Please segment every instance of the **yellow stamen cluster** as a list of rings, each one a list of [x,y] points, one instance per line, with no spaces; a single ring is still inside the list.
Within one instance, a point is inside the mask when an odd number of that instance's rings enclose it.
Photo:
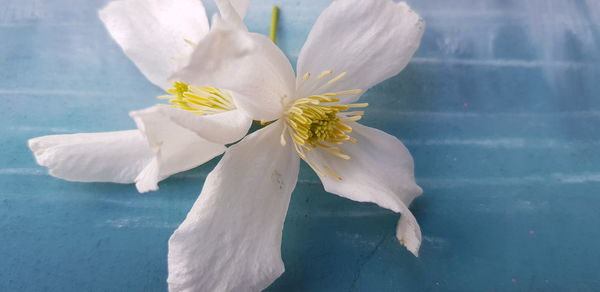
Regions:
[[[231,96],[228,92],[216,88],[191,86],[186,83],[176,81],[173,86],[174,87],[166,91],[172,94],[170,95],[159,96],[160,99],[168,99],[172,106],[181,109],[190,111],[194,113],[203,115],[208,114],[213,114],[236,109]]]
[[[342,152],[340,148],[336,146],[346,141],[357,143],[356,139],[348,135],[353,129],[346,123],[360,120],[365,113],[362,111],[347,111],[353,108],[360,108],[368,106],[368,103],[345,104],[336,104],[341,100],[335,96],[360,94],[361,89],[321,94],[299,99],[294,102],[286,112],[285,119],[287,125],[296,151],[300,157],[306,161],[306,153],[312,151],[312,148],[319,147],[334,155],[343,159],[350,159],[350,156]],[[334,171],[325,166],[321,169],[315,165],[308,163],[318,173],[331,175],[339,179],[341,179]],[[285,132],[281,136],[281,144],[285,145],[286,141],[284,136]]]

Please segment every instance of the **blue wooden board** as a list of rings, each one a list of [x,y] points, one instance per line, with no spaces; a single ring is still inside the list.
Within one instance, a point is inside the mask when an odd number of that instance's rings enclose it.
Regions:
[[[286,272],[269,288],[273,291],[600,291],[600,1],[544,0],[515,1],[500,0],[410,0],[410,5],[426,19],[427,27],[420,50],[404,72],[370,90],[365,96],[370,105],[363,123],[389,132],[404,141],[415,157],[417,181],[426,191],[411,207],[424,232],[420,258],[415,258],[395,241],[394,231],[398,216],[371,204],[358,203],[325,193],[315,175],[304,164],[285,224],[283,250]],[[49,134],[103,131],[134,128],[126,112],[154,104],[161,90],[148,83],[110,38],[95,13],[106,4],[106,0],[0,0],[0,148],[0,291],[165,291],[167,239],[193,205],[205,177],[218,160],[164,181],[160,191],[140,196],[132,185],[71,183],[52,178],[35,162],[26,145],[27,138]],[[294,62],[311,25],[329,0],[291,1],[255,0],[246,21],[251,30],[267,34],[272,4],[281,5],[279,45]],[[210,12],[216,12],[213,4],[207,3]]]

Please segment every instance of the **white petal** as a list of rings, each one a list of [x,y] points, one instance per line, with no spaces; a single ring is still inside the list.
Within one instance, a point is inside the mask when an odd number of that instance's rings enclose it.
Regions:
[[[241,18],[243,19],[247,13],[249,6],[249,0],[229,0],[229,1],[236,11]]]
[[[166,106],[160,106],[159,111],[177,124],[194,132],[205,139],[214,142],[224,144],[229,144],[237,141],[244,137],[252,124],[252,120],[242,111],[237,109],[216,114],[206,115],[202,115],[194,114],[188,111]]]
[[[234,100],[237,107],[247,112],[250,117],[256,120],[270,121],[276,119],[281,115],[282,109],[281,98],[292,95],[294,86],[294,73],[289,61],[277,46],[265,36],[238,29],[217,18],[217,20],[210,32],[198,45],[191,58],[189,65],[174,75],[173,79],[182,81],[199,86],[208,86],[231,90],[234,94]]]
[[[380,82],[397,74],[404,68],[418,47],[424,28],[424,24],[420,17],[404,2],[396,3],[391,0],[366,1],[362,0],[337,0],[324,10],[314,25],[298,57],[298,78],[299,96],[356,89],[363,89],[363,92]],[[347,76],[329,86],[316,91],[312,83],[302,85],[302,78],[307,72],[315,76],[327,70],[334,70],[328,79],[347,71]],[[346,97],[343,102],[347,103],[356,101],[359,96],[355,95]]]
[[[103,22],[111,35],[121,47],[125,53],[151,82],[163,88],[167,88],[172,84],[168,79],[173,73],[186,64],[189,57],[194,48],[190,43],[197,43],[208,33],[209,27],[204,7],[200,0],[117,0],[111,2],[103,9],[99,13],[100,18]]]
[[[243,22],[243,18],[244,18],[248,9],[249,4],[249,0],[215,0],[219,10],[221,17],[226,21],[230,23],[243,30],[248,30]]]
[[[259,291],[270,285],[284,270],[280,249],[283,225],[291,194],[296,184],[299,167],[299,159],[289,145],[284,147],[280,145],[281,122],[277,122],[248,136],[237,144],[229,148],[219,163],[206,179],[202,192],[184,221],[169,240],[169,273],[168,282],[170,291]]]
[[[159,106],[155,106],[147,109],[130,113],[139,128],[147,138],[150,147],[154,153],[157,160],[150,164],[136,179],[136,185],[140,192],[154,190],[158,189],[157,182],[173,174],[190,169],[202,164],[224,152],[226,148],[222,143],[216,143],[207,140],[191,130],[184,127],[172,121],[169,116],[164,115],[161,111]]]
[[[160,175],[160,166],[159,157],[155,155],[148,165],[143,169],[135,179],[136,185],[137,190],[141,193],[143,193],[151,191],[155,191],[159,189],[158,182],[161,180]]]
[[[398,139],[379,130],[361,125],[357,123],[351,123],[353,130],[350,135],[359,141],[355,144],[347,142],[338,146],[343,152],[351,157],[349,160],[342,159],[319,148],[312,151],[308,157],[308,161],[315,165],[325,174],[324,166],[328,167],[340,176],[339,180],[331,175],[319,175],[326,191],[360,202],[373,202],[380,206],[402,214],[398,227],[397,234],[398,239],[405,244],[410,251],[417,255],[421,239],[421,233],[416,220],[407,207],[418,196],[422,193],[422,189],[415,183],[413,159],[409,152]]]
[[[224,143],[209,141],[198,135],[209,131],[203,128],[199,133],[173,121],[170,116],[163,114],[158,106],[131,113],[140,130],[43,136],[29,140],[29,146],[39,164],[48,168],[51,175],[70,181],[131,183],[135,182],[139,191],[144,192],[158,189],[157,183],[173,174],[193,168],[224,152]],[[223,139],[229,138],[237,140],[244,135],[248,125],[244,124],[245,130],[225,130],[226,134],[218,133],[218,127],[212,136]],[[237,119],[234,114],[225,117],[209,120],[207,124],[219,127],[218,121],[228,118]],[[242,118],[248,123],[247,118]]]
[[[70,181],[89,182],[100,182],[133,183],[135,179],[143,168],[151,161],[153,155],[143,134],[137,130],[124,131],[43,136],[35,138],[29,140],[29,146],[36,159],[37,163],[48,168],[50,175]]]

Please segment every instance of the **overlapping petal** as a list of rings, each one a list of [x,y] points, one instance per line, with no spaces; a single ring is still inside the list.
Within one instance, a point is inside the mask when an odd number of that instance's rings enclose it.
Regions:
[[[235,27],[217,17],[210,32],[198,45],[190,60],[190,64],[174,75],[172,78],[199,86],[209,86],[231,90],[235,95],[236,106],[246,112],[255,120],[270,121],[279,118],[282,112],[282,98],[291,96],[294,91],[294,73],[292,67],[287,58],[276,45],[265,36],[254,33],[250,33]]]
[[[208,140],[200,136],[195,132],[174,122],[170,117],[162,113],[161,106],[155,106],[144,110],[133,112],[130,114],[135,121],[139,129],[145,136],[148,142],[150,148],[154,154],[154,159],[140,174],[136,179],[136,186],[140,192],[157,190],[159,181],[173,174],[193,168],[223,153],[226,148],[222,143],[216,143]]]
[[[397,3],[390,0],[367,1],[363,0],[337,0],[324,10],[314,25],[299,55],[297,68],[298,76],[298,84],[301,84],[302,78],[308,72],[315,75],[328,70],[332,70],[338,74],[347,71],[347,76],[331,85],[326,91],[331,92],[363,88],[363,92],[376,84],[397,74],[404,68],[418,47],[424,30],[424,23],[418,14],[414,13],[407,4],[403,2]],[[309,92],[315,88],[300,88],[299,97],[322,93],[323,92]],[[342,103],[351,103],[357,100],[359,95],[342,97]]]
[[[361,125],[357,123],[350,123],[353,130],[351,135],[359,141],[355,144],[349,143],[337,145],[343,152],[351,157],[348,161],[327,152],[320,148],[316,148],[308,155],[308,161],[321,169],[326,166],[338,174],[341,180],[332,175],[319,175],[326,191],[348,198],[355,201],[376,203],[380,206],[402,214],[398,227],[397,234],[398,239],[405,244],[410,251],[417,255],[421,239],[421,233],[416,220],[407,207],[418,196],[422,193],[421,188],[415,183],[413,158],[401,142],[396,138],[379,130]]]
[[[158,111],[162,114],[170,118],[174,122],[179,125],[194,132],[205,139],[216,143],[229,144],[237,141],[244,137],[252,124],[252,120],[242,111],[238,109],[215,114],[205,115],[194,114],[189,111],[166,106],[159,106]]]
[[[38,137],[29,140],[29,146],[35,157],[37,163],[48,168],[49,174],[56,177],[70,181],[87,182],[101,182],[132,183],[141,171],[152,159],[153,155],[143,134],[137,130],[111,132],[56,135]]]
[[[221,18],[237,28],[243,30],[247,30],[247,28],[243,22],[244,17],[249,7],[249,0],[215,0],[218,7]]]
[[[125,53],[151,82],[163,88],[169,87],[171,83],[168,79],[172,74],[185,65],[194,48],[193,44],[197,43],[209,32],[209,26],[204,7],[200,0],[117,0],[110,3],[99,12],[99,16],[112,36],[121,47]]]
[[[93,182],[135,183],[140,193],[159,189],[157,183],[173,174],[193,168],[223,153],[226,149],[224,144],[232,143],[242,138],[251,126],[251,120],[238,110],[212,115],[201,116],[185,111],[163,106],[155,106],[130,113],[137,124],[138,130],[60,135],[53,135],[34,138],[29,141],[29,146],[39,164],[48,168],[51,175],[70,181]]]
[[[234,146],[230,147],[215,169],[207,177],[202,192],[184,221],[175,232],[169,241],[169,273],[168,282],[170,291],[258,291],[270,285],[284,270],[280,249],[283,225],[291,194],[296,184],[299,167],[299,159],[290,145],[282,147],[279,142],[281,131],[281,122],[277,122],[248,136]]]
[[[250,0],[216,0],[219,1],[228,1],[234,8],[240,17],[241,18],[243,19],[247,13],[247,12],[249,8]]]

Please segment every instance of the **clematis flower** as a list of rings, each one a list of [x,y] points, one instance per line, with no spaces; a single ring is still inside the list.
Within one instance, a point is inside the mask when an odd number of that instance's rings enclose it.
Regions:
[[[173,174],[193,168],[223,153],[226,149],[225,145],[241,139],[247,132],[251,124],[251,119],[237,107],[229,91],[206,87],[201,87],[178,82],[170,89],[171,76],[186,65],[198,42],[204,38],[210,29],[203,4],[198,0],[119,0],[109,3],[99,14],[107,29],[126,54],[150,82],[167,90],[170,94],[165,96],[173,106],[156,106],[130,113],[137,126],[135,130],[43,136],[29,140],[29,146],[39,164],[48,168],[51,175],[70,181],[93,182],[135,183],[139,192],[158,190],[158,182]],[[248,0],[216,0],[224,19],[233,19],[232,26],[245,31],[241,19],[248,8]]]
[[[284,270],[280,251],[283,225],[291,195],[297,181],[300,160],[304,160],[318,175],[326,191],[358,202],[371,202],[401,214],[395,236],[413,255],[418,255],[422,232],[407,206],[423,192],[415,182],[413,160],[409,152],[398,139],[381,131],[356,123],[364,114],[366,103],[356,103],[367,89],[399,73],[406,65],[418,47],[424,28],[423,20],[404,3],[396,3],[390,0],[335,0],[320,16],[314,25],[299,55],[296,75],[284,54],[271,42],[261,35],[233,29],[218,22],[193,54],[189,64],[176,74],[177,80],[229,89],[235,93],[237,105],[254,119],[272,123],[249,135],[228,150],[214,170],[209,174],[199,197],[184,221],[169,240],[169,288],[173,291],[256,291],[268,287]]]

